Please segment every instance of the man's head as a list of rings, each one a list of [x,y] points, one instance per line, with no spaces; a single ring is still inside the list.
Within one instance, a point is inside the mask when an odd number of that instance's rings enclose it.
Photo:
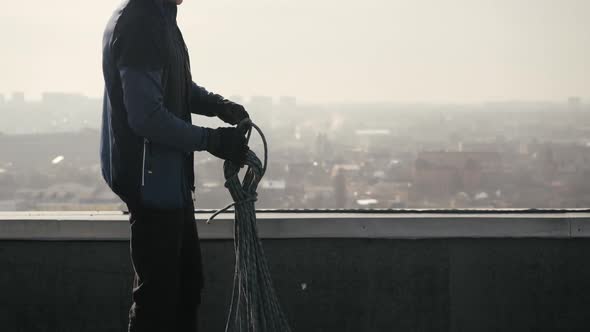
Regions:
[[[165,1],[173,3],[177,5],[179,5],[183,3],[183,0],[165,0]]]

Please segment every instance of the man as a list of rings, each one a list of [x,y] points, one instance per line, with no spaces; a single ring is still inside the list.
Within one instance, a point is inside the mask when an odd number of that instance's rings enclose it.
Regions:
[[[131,308],[129,314],[129,331],[197,331],[197,309],[203,284],[200,247],[194,216],[194,151],[206,151],[218,157],[243,166],[248,148],[243,134],[235,126],[213,129],[191,125],[191,114],[215,116],[234,126],[249,116],[242,106],[209,92],[192,81],[188,52],[181,33],[176,23],[177,7],[183,0],[127,0],[113,15],[106,28],[103,40],[103,69],[105,88],[100,152],[103,177],[110,187],[126,204],[130,212],[131,236],[131,256],[135,274]]]

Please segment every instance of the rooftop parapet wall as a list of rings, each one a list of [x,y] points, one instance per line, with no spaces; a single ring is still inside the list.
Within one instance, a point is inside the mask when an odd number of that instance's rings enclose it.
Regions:
[[[534,212],[520,213],[513,211],[506,213],[490,211],[481,212],[467,211],[429,212],[425,210],[419,213],[369,212],[360,213],[326,212],[275,212],[269,211],[258,214],[260,237],[270,239],[295,238],[351,238],[406,239],[464,238],[590,238],[590,214],[585,210],[564,210],[560,212]],[[129,215],[120,212],[0,212],[0,239],[11,240],[125,240],[129,238]],[[213,223],[208,225],[203,222],[211,215],[211,211],[203,212],[196,212],[200,237],[204,239],[233,239],[233,213],[222,213]]]
[[[259,217],[263,242],[277,291],[295,331],[586,331],[590,325],[590,240],[587,233],[590,216],[580,213],[534,214],[412,214],[283,214],[261,213]],[[86,214],[82,213],[27,213],[0,217],[0,331],[124,331],[130,302],[132,269],[129,259],[128,216],[117,213]],[[198,213],[206,280],[200,323],[203,331],[223,331],[231,290],[233,271],[233,244],[231,240],[231,213],[210,225],[202,223],[210,213]]]

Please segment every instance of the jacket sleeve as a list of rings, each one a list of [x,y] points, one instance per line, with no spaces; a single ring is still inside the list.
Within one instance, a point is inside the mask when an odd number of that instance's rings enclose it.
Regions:
[[[217,115],[219,110],[223,108],[230,101],[221,96],[221,95],[210,92],[203,87],[198,85],[193,81],[191,91],[191,113],[196,114],[212,117]]]
[[[177,117],[166,109],[163,103],[163,91],[161,83],[162,70],[151,70],[134,67],[119,66],[119,71],[123,92],[123,99],[128,115],[128,122],[131,129],[138,135],[146,138],[151,141],[167,145],[186,152],[207,150],[209,128],[195,126]]]

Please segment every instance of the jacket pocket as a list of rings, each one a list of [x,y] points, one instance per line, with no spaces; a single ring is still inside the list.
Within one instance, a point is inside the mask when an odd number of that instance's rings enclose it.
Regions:
[[[151,142],[144,138],[142,175],[140,195],[142,204],[147,207],[151,208],[166,209],[176,209],[183,207],[182,186],[181,178],[183,157],[182,152],[157,143]]]

